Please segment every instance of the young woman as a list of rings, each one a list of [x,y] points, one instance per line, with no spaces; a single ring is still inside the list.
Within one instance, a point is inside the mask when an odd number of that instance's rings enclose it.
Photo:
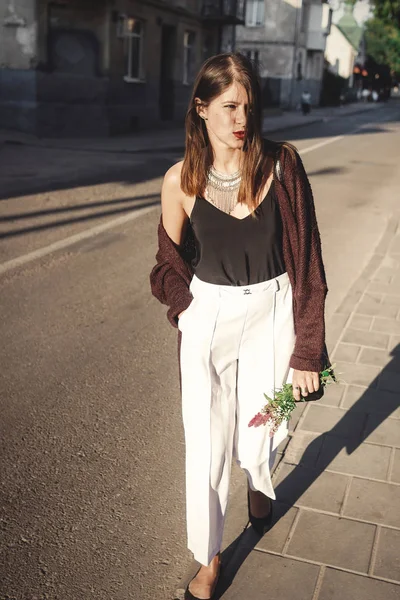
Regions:
[[[264,396],[291,379],[297,401],[320,387],[318,373],[325,365],[324,303],[327,289],[312,193],[300,157],[292,146],[263,140],[261,132],[262,115],[259,83],[250,62],[241,54],[221,54],[206,61],[198,74],[186,118],[186,148],[184,160],[176,164],[166,173],[162,189],[162,215],[159,227],[159,251],[150,277],[153,295],[169,306],[168,318],[179,330],[180,368],[186,452],[186,494],[188,545],[201,567],[186,591],[186,599],[209,599],[213,594],[219,574],[221,541],[227,503],[232,456],[247,474],[249,519],[261,536],[271,522],[274,493],[270,473],[278,446],[287,434],[286,422],[271,439],[268,427],[249,428],[248,423],[264,404]]]

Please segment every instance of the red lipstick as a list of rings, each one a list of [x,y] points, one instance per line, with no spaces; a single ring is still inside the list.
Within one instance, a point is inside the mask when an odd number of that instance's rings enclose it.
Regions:
[[[233,132],[234,136],[238,139],[243,139],[245,135],[245,131],[241,130],[243,131],[239,131]]]

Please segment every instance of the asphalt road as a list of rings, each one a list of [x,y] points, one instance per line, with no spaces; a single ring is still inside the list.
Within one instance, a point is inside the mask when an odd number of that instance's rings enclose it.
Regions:
[[[176,334],[165,319],[165,309],[150,295],[148,277],[156,250],[156,229],[160,211],[159,195],[162,173],[180,156],[158,152],[144,156],[55,150],[9,145],[0,149],[0,264],[7,265],[0,277],[1,317],[0,333],[1,451],[0,526],[0,600],[160,600],[171,598],[175,585],[192,560],[186,549],[184,513],[184,451],[178,385]],[[330,290],[327,305],[327,321],[371,256],[392,213],[399,208],[400,105],[395,102],[375,112],[329,121],[273,136],[294,142],[301,152],[313,186]],[[33,259],[30,253],[119,218],[120,222],[91,236]],[[29,255],[22,267],[10,267],[10,260]]]

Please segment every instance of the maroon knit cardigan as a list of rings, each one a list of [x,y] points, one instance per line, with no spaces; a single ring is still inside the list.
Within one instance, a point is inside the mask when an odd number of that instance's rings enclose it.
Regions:
[[[322,370],[329,362],[326,349],[324,312],[325,300],[328,291],[321,251],[321,245],[312,192],[302,161],[297,152],[292,152],[285,146],[265,139],[266,151],[274,155],[275,165],[275,185],[276,195],[283,222],[283,252],[285,265],[293,290],[293,305],[296,339],[294,351],[290,360],[290,366],[295,369],[316,372]],[[152,293],[160,302],[170,307],[166,315],[173,326],[177,328],[177,316],[188,307],[192,299],[189,287],[193,274],[190,262],[194,255],[194,235],[189,222],[184,240],[179,248],[169,237],[163,225],[161,217],[158,229],[159,248],[156,257],[157,262],[150,274],[150,281]]]

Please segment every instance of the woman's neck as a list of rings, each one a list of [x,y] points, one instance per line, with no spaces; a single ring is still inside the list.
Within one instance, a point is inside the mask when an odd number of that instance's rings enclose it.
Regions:
[[[213,165],[215,169],[219,172],[226,174],[232,174],[237,172],[241,168],[242,160],[242,149],[218,149],[214,151],[214,160]]]

